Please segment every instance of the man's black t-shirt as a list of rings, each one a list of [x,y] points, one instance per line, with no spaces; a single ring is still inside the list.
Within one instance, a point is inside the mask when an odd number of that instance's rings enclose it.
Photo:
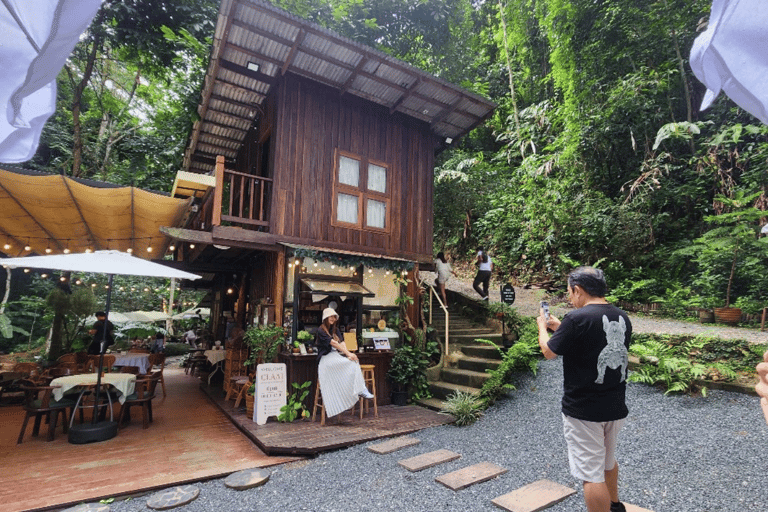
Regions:
[[[627,368],[627,351],[630,341],[632,328],[628,316],[621,310],[610,304],[590,304],[569,313],[564,317],[560,326],[553,334],[548,343],[550,350],[563,357],[564,391],[562,402],[562,411],[565,415],[578,419],[595,422],[613,421],[624,418],[628,415],[625,399]]]
[[[100,354],[102,339],[105,339],[104,332],[104,321],[98,319],[94,324],[92,328],[96,331],[88,348],[87,352],[91,355],[96,355]],[[106,348],[114,344],[114,340],[113,336],[114,326],[110,320],[106,320],[107,324],[106,341]]]

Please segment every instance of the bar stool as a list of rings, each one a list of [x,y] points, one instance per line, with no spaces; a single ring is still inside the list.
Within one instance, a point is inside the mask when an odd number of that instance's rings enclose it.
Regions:
[[[374,417],[378,418],[377,400],[375,378],[375,365],[369,364],[361,364],[360,367],[362,371],[364,381],[366,386],[373,396],[373,401]],[[354,414],[356,406],[360,406],[360,419],[362,419],[364,411],[367,413],[370,407],[366,399],[360,396],[358,402],[352,410],[352,414]]]
[[[314,402],[312,413],[311,421],[314,423],[317,409],[320,408],[321,410],[321,420],[320,422],[321,426],[325,426],[326,414],[324,404],[322,401],[322,395],[320,391],[320,384],[319,380],[317,381]]]

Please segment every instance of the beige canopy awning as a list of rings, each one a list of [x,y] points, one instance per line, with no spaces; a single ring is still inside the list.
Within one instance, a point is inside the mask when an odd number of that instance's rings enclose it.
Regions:
[[[160,259],[167,250],[171,241],[160,231],[160,227],[179,227],[187,214],[192,199],[181,199],[136,188],[95,181],[48,174],[6,166],[0,168],[0,252],[12,257],[24,256],[33,254],[80,253],[90,250],[117,250],[129,252],[146,259]]]

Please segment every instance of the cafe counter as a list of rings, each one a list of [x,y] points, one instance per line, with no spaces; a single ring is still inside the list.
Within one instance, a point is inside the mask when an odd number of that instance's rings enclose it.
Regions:
[[[291,383],[301,384],[311,380],[312,384],[305,405],[310,411],[313,404],[317,379],[317,373],[318,361],[317,354],[309,354],[305,355],[293,353],[281,352],[278,356],[278,363],[286,363],[286,374],[288,385],[288,395],[293,394]],[[387,374],[394,353],[390,350],[381,351],[356,353],[361,364],[374,365],[377,401],[377,405],[388,405],[392,402],[390,398],[391,386]]]

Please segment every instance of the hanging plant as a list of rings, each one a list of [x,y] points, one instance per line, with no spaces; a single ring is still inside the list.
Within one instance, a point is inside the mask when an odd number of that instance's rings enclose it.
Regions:
[[[310,258],[316,261],[325,262],[341,267],[360,267],[382,269],[394,272],[410,271],[415,267],[413,262],[380,258],[360,256],[356,255],[345,255],[308,249],[296,248],[292,257],[299,258]]]

